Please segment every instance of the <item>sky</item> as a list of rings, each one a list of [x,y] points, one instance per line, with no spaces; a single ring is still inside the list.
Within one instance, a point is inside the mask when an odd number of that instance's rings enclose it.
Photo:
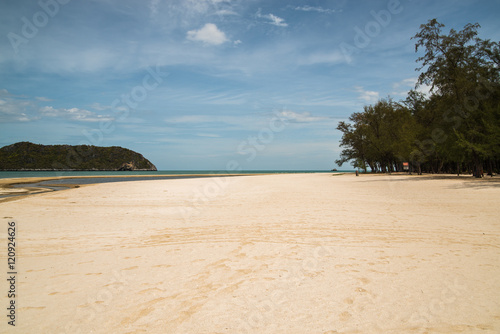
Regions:
[[[382,98],[404,99],[407,92],[414,87],[417,79],[415,41],[411,39],[428,20],[435,18],[449,29],[461,30],[467,23],[480,23],[479,37],[500,41],[500,0],[444,0],[372,0],[285,1],[263,0],[45,0],[36,1],[0,0],[0,147],[21,141],[50,145],[59,144],[109,146],[122,146],[141,153],[161,170],[327,170],[338,167],[340,133],[336,128],[339,121],[346,121],[351,114]],[[342,169],[352,169],[348,163]]]

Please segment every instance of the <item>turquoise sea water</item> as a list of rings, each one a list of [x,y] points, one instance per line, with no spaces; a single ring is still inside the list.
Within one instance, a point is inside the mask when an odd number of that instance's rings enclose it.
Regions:
[[[211,174],[215,175],[235,173],[236,174],[271,174],[294,173],[337,173],[342,171],[335,172],[323,170],[253,170],[228,172],[224,170],[209,171],[207,170],[163,170],[159,171],[0,171],[0,179],[5,178],[16,178],[39,177],[82,176],[90,177],[95,176],[133,176],[158,175],[156,176],[165,175],[182,175],[205,174]]]

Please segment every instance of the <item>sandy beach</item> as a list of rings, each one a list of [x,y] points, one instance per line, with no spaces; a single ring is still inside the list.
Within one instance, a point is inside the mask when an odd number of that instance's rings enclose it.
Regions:
[[[14,333],[500,333],[500,183],[498,179],[475,180],[469,177],[385,175],[326,174],[291,174],[125,182],[91,185],[73,189],[35,195],[0,203],[3,247],[0,257],[5,278],[7,274],[7,223],[16,222],[16,327],[9,326],[7,315],[9,282],[1,279],[3,319],[0,323],[0,332]]]

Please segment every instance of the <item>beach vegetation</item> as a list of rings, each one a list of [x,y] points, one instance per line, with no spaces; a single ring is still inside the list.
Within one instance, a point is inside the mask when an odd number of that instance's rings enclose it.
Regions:
[[[402,162],[410,162],[411,170],[420,173],[424,172],[439,173],[444,172],[453,173],[470,172],[477,177],[482,177],[486,166],[488,174],[498,173],[500,168],[500,43],[481,39],[478,35],[479,24],[467,24],[461,32],[451,29],[447,35],[443,33],[444,25],[433,19],[420,26],[420,31],[412,38],[416,40],[415,51],[423,50],[423,55],[417,58],[419,75],[416,87],[410,91],[404,100],[396,102],[389,97],[378,101],[373,105],[365,106],[363,112],[351,114],[348,122],[340,122],[337,127],[342,133],[340,146],[344,149],[336,163],[340,165],[351,160],[354,167],[377,172],[402,171]],[[419,93],[418,88],[425,85],[430,87],[430,94]]]

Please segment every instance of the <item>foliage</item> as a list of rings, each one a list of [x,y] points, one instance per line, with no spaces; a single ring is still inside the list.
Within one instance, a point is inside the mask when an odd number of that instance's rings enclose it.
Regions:
[[[157,170],[154,165],[140,154],[128,149],[117,147],[100,147],[85,145],[69,146],[71,145],[41,145],[28,142],[20,142],[0,148],[0,170],[118,170],[132,167],[132,169],[139,170]]]
[[[402,161],[410,161],[415,168],[431,172],[471,170],[479,177],[483,174],[482,165],[488,162],[489,172],[500,167],[500,51],[499,43],[481,39],[477,37],[478,24],[467,24],[463,30],[457,32],[453,29],[446,35],[441,32],[444,25],[433,19],[420,27],[420,31],[415,36],[416,41],[415,50],[424,49],[424,55],[416,60],[422,64],[417,69],[420,73],[417,85],[430,85],[432,94],[428,97],[414,90],[410,91],[406,99],[398,103],[393,103],[390,99],[378,101],[374,106],[366,106],[363,113],[355,113],[349,118],[353,124],[340,122],[337,129],[343,132],[341,145],[344,149],[337,163],[341,165],[346,162],[352,160],[355,167],[363,168],[367,165],[374,171],[400,170]]]

